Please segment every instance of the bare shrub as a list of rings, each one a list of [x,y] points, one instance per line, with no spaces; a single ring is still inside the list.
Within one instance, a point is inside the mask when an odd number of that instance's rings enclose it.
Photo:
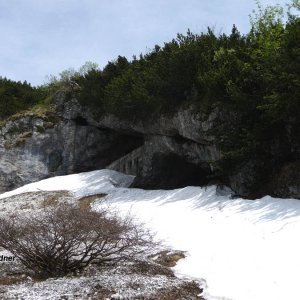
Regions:
[[[37,276],[46,277],[50,277],[63,276],[69,273],[83,270],[86,267],[93,262],[101,264],[129,259],[138,253],[145,252],[155,245],[151,234],[140,225],[137,225],[130,216],[120,218],[110,212],[104,210],[97,212],[86,210],[82,210],[69,204],[64,204],[54,208],[48,209],[34,218],[23,216],[17,216],[0,219],[0,246],[14,254],[27,267],[35,272]]]

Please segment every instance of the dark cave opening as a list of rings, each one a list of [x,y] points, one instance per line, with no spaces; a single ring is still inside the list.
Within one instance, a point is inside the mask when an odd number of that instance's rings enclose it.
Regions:
[[[79,145],[85,144],[85,147],[78,146],[77,149],[81,149],[81,151],[76,151],[75,163],[73,172],[77,173],[107,168],[106,167],[110,164],[121,157],[127,154],[143,145],[145,139],[141,136],[135,135],[130,135],[122,133],[109,129],[103,129],[91,126],[86,129],[93,138],[86,139],[89,141],[77,140],[77,144]]]
[[[78,116],[72,120],[77,124],[75,125],[84,126],[88,126],[89,124],[86,119],[80,116]]]
[[[172,189],[184,187],[189,186],[200,186],[207,185],[210,180],[210,176],[212,173],[208,163],[198,164],[198,165],[190,163],[184,158],[172,153],[165,154],[158,153],[153,156],[152,162],[152,166],[151,175],[145,176],[137,176],[132,186],[133,187],[148,189]]]

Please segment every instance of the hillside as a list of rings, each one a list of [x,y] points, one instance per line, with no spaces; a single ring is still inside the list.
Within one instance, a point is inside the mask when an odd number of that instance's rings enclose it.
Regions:
[[[259,0],[250,16],[250,29],[239,22],[244,16],[243,8],[250,4],[230,1],[219,4],[193,1],[189,3],[167,2],[155,5],[150,1],[98,1],[66,3],[58,7],[54,0],[37,6],[32,0],[20,7],[12,2],[3,3],[3,46],[0,50],[3,70],[13,78],[37,78],[42,76],[39,70],[53,67],[52,71],[70,61],[78,66],[97,49],[97,59],[107,50],[112,58],[117,48],[124,53],[101,67],[90,60],[77,70],[71,68],[63,71],[57,76],[50,75],[47,82],[40,86],[33,86],[27,81],[14,81],[0,74],[0,299],[49,300],[63,299],[98,300],[299,300],[300,243],[298,237],[300,224],[300,0],[291,0],[284,8],[279,5],[263,7]],[[210,27],[200,32],[166,33],[185,24],[204,23],[204,14],[212,19],[216,12],[220,20],[223,16],[237,23],[224,33]],[[151,34],[159,41],[161,36],[174,38],[129,59],[124,49],[132,48],[138,40],[137,36],[150,38]]]
[[[142,146],[134,186],[146,188],[174,188],[189,185],[205,185],[213,183],[230,186],[238,196],[255,198],[267,195],[300,198],[300,112],[299,107],[300,67],[299,48],[300,42],[299,17],[290,11],[287,17],[283,15],[283,11],[279,6],[263,8],[259,6],[251,17],[252,30],[243,36],[234,25],[231,34],[215,34],[209,27],[207,32],[180,34],[174,39],[130,61],[121,56],[101,69],[89,62],[78,71],[67,70],[44,86],[34,88],[26,83],[16,83],[4,78],[0,78],[0,152],[2,156],[0,166],[1,190],[5,191],[29,182],[52,176],[102,168]],[[294,9],[298,10],[297,1],[293,1]]]

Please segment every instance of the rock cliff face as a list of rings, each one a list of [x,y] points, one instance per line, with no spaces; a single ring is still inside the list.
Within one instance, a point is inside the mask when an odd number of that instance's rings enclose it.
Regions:
[[[128,152],[140,145],[141,141],[139,138],[129,136],[114,131],[101,129],[87,124],[83,119],[77,118],[73,119],[67,118],[62,114],[50,113],[43,115],[33,114],[24,115],[7,122],[0,130],[0,193],[16,187],[48,177],[103,168],[108,164],[125,152]]]
[[[210,177],[214,172],[212,162],[220,158],[220,153],[214,144],[201,144],[177,135],[173,136],[155,135],[150,135],[145,138],[144,149],[142,157],[142,162],[140,171],[133,184],[134,187],[151,188],[174,188],[183,187],[189,185],[204,185],[209,183]]]
[[[236,168],[230,177],[223,178],[215,168],[215,164],[222,156],[216,137],[213,133],[216,126],[221,122],[226,122],[226,116],[216,109],[209,114],[194,113],[193,107],[182,109],[172,115],[162,115],[158,117],[142,121],[128,120],[121,120],[112,115],[95,118],[91,112],[80,106],[75,99],[65,101],[64,95],[58,94],[56,98],[55,107],[52,112],[23,114],[5,122],[0,130],[0,192],[8,190],[46,177],[104,168],[112,162],[139,147],[141,155],[138,159],[138,170],[133,186],[145,188],[174,188],[190,185],[205,185],[211,182],[229,185],[237,195],[253,198],[267,194],[282,197],[289,197],[300,198],[300,164],[290,163],[282,163],[280,168],[274,169],[254,192],[264,160],[263,158],[250,159]]]
[[[58,99],[57,102],[61,108],[62,116],[69,119],[82,119],[87,123],[98,128],[107,129],[128,135],[142,138],[143,142],[142,153],[140,160],[138,173],[136,179],[133,184],[134,187],[151,188],[174,188],[189,185],[200,185],[207,184],[214,175],[214,171],[213,162],[217,160],[221,157],[221,153],[217,147],[215,141],[215,136],[210,133],[215,125],[215,120],[221,118],[219,110],[215,110],[210,115],[200,114],[195,114],[193,108],[182,109],[171,115],[163,115],[145,120],[128,120],[120,119],[113,115],[106,115],[100,118],[94,118],[92,113],[82,107],[74,100],[64,102],[63,99]]]

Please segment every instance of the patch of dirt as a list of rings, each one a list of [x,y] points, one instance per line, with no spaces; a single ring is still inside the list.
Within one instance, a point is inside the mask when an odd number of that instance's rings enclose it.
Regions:
[[[135,261],[133,265],[128,268],[129,272],[135,273],[138,274],[142,274],[151,276],[160,275],[164,275],[168,277],[175,277],[174,272],[169,268],[156,263],[150,262],[145,260],[141,260],[139,261]]]
[[[0,199],[0,213],[10,214],[14,214],[18,211],[24,213],[31,213],[39,209],[43,209],[47,207],[55,206],[59,203],[73,200],[75,198],[71,192],[62,190],[63,191],[46,191],[28,192],[11,196],[6,198]]]
[[[172,267],[176,266],[177,262],[181,259],[185,258],[185,254],[184,251],[171,251],[165,250],[153,255],[151,255],[151,258],[157,263],[163,266],[168,267]]]
[[[89,299],[94,300],[104,300],[111,299],[111,297],[115,292],[116,291],[112,291],[104,287],[103,287],[99,284],[97,284],[93,289],[93,296]]]
[[[72,200],[73,198],[73,194],[68,191],[64,191],[63,189],[63,191],[43,192],[38,192],[42,194],[39,195],[40,199],[42,197],[40,200],[40,208],[53,207],[57,206],[59,203]]]
[[[7,275],[5,276],[0,276],[0,285],[9,285],[18,284],[27,281],[27,279],[25,275],[18,275],[20,276],[14,275]]]
[[[190,282],[185,282],[177,286],[170,288],[163,288],[153,295],[153,299],[166,300],[206,300],[200,295],[203,293],[203,289],[199,288],[199,283],[198,283],[194,281]]]
[[[91,208],[90,204],[94,201],[105,197],[108,194],[101,193],[103,194],[98,194],[86,196],[79,199],[78,200],[79,205],[78,203],[80,209],[84,211],[88,210],[92,209]]]

